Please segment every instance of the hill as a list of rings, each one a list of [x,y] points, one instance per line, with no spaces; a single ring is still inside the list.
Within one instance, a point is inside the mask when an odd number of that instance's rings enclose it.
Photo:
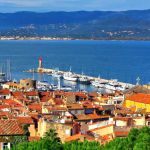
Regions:
[[[105,39],[150,39],[150,10],[133,10],[129,11],[120,11],[116,12],[110,11],[88,11],[66,12],[49,12],[45,13],[27,12],[5,13],[0,13],[0,36],[37,36],[64,37],[80,38]]]

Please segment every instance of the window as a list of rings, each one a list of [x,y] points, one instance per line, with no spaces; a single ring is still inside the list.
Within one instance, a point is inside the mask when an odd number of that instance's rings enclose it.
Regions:
[[[7,143],[3,143],[3,150],[9,149],[9,144]]]

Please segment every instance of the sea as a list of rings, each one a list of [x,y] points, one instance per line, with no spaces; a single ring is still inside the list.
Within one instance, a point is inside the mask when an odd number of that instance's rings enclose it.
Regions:
[[[0,41],[0,69],[6,68],[6,61],[10,59],[11,67],[12,79],[18,80],[22,78],[33,78],[33,74],[22,72],[30,69],[36,69],[38,66],[38,58],[42,56],[43,62],[43,67],[57,69],[67,71],[71,68],[73,72],[78,73],[83,73],[87,75],[109,79],[118,79],[118,81],[135,84],[138,76],[141,84],[146,84],[150,82],[150,41],[107,41],[85,40],[56,40],[51,41],[45,40],[7,40],[5,41]],[[76,87],[81,90],[95,90],[94,87],[83,85],[76,85],[76,83],[72,83],[64,81],[62,81],[62,85],[68,85]],[[57,80],[49,76],[45,75],[39,76],[38,74],[34,74],[34,76],[37,80],[39,79],[45,80],[53,84],[57,84]]]

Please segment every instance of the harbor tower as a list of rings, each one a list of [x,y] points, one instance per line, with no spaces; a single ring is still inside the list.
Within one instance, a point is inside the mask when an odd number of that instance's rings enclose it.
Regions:
[[[39,57],[39,68],[42,68],[42,57]]]

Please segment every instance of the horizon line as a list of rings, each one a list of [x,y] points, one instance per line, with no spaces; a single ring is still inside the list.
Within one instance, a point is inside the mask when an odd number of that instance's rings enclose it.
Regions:
[[[67,13],[72,12],[120,12],[135,11],[149,11],[150,9],[132,9],[134,10],[130,9],[128,10],[79,10],[67,11],[63,10],[49,11],[31,11],[25,10],[10,12],[0,12],[1,13],[5,14],[10,13],[10,14],[15,13],[26,12],[39,13],[43,13],[58,12],[69,12]]]

